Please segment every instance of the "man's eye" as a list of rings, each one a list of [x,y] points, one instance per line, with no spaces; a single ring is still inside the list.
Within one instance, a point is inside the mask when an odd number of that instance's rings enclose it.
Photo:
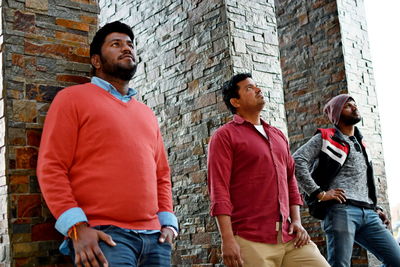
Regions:
[[[119,43],[115,42],[117,43],[112,43],[112,46],[117,47],[119,46]]]

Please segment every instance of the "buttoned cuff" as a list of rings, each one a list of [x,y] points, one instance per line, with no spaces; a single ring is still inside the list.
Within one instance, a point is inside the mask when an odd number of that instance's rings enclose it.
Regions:
[[[57,220],[55,226],[55,227],[59,232],[65,236],[69,235],[68,234],[68,230],[74,225],[80,222],[88,222],[88,220],[85,214],[82,209],[78,207],[74,207],[74,208],[69,209],[63,213],[61,215]]]
[[[162,228],[165,228],[169,229],[173,232],[173,236],[175,239],[178,235],[178,232],[176,231],[174,227],[170,226],[166,226]]]
[[[177,218],[174,213],[164,211],[162,212],[157,213],[158,218],[161,226],[170,226],[174,228],[177,233],[179,231],[178,222]]]

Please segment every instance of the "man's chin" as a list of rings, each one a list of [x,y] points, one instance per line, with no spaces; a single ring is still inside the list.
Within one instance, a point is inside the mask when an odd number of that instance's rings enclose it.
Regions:
[[[136,72],[137,68],[137,65],[133,64],[135,65],[128,67],[119,65],[117,69],[117,71],[114,75],[122,80],[127,81],[131,80]]]
[[[360,117],[356,117],[352,118],[349,118],[346,122],[347,125],[355,125],[360,122],[362,118]]]

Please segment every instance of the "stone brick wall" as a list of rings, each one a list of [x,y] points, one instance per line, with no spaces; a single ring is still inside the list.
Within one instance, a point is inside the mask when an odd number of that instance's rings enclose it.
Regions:
[[[380,127],[368,43],[366,28],[366,22],[362,0],[351,1],[347,0],[315,0],[311,1],[276,1],[281,62],[285,95],[285,103],[289,135],[293,151],[310,138],[314,133],[316,128],[330,126],[329,122],[322,112],[323,106],[331,97],[341,93],[349,93],[355,97],[364,118],[359,125],[374,151],[373,157],[376,173],[376,181],[379,191],[379,199],[382,204],[387,204],[386,189],[386,180],[384,174]],[[305,225],[322,251],[326,252],[324,237],[320,229],[320,223],[310,217],[307,212],[303,211]],[[367,259],[366,252],[356,246],[353,252],[353,266],[375,266],[376,264],[372,258]]]
[[[63,237],[54,230],[54,221],[40,193],[35,172],[38,150],[43,122],[50,103],[57,92],[66,86],[87,81],[86,77],[90,69],[88,44],[97,26],[98,7],[95,0],[67,0],[63,1],[31,0],[19,1],[2,1],[2,12],[4,24],[3,63],[3,90],[5,109],[5,117],[0,113],[3,122],[6,118],[7,128],[6,136],[7,144],[5,162],[7,171],[8,203],[2,201],[0,212],[8,209],[8,214],[2,215],[5,225],[8,218],[8,227],[0,228],[3,242],[8,243],[4,231],[9,234],[11,246],[11,254],[9,259],[0,261],[9,266],[67,266],[69,261],[58,253],[58,247]],[[1,195],[5,194],[5,187],[1,184]],[[4,150],[1,142],[0,146],[2,155]],[[1,183],[5,178],[0,173]]]
[[[5,120],[4,94],[2,89],[0,89],[0,266],[4,266],[5,262],[9,262],[10,245],[9,243],[8,224],[8,203],[7,192],[8,188],[7,183],[5,158],[6,152],[5,138],[6,134],[6,118]],[[0,88],[3,88],[3,78],[4,74],[3,67],[3,49],[0,52]],[[0,2],[0,47],[4,46],[3,45],[3,41],[4,35],[3,36],[2,17],[2,2]]]
[[[278,24],[280,53],[285,95],[285,105],[290,139],[293,151],[314,134],[316,125],[321,126],[327,126],[329,122],[322,113],[324,103],[333,96],[346,91],[347,82],[345,76],[339,21],[336,0],[291,1],[285,0],[283,1],[275,1]]]
[[[248,1],[240,0],[226,0],[229,25],[230,49],[234,72],[251,72],[255,81],[264,91],[267,103],[262,116],[272,125],[279,128],[287,134],[282,85],[282,79],[279,61],[279,52],[275,9],[273,1],[264,1],[252,0]]]

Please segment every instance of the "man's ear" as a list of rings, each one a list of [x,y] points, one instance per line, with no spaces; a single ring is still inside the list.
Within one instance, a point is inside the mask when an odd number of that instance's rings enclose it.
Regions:
[[[231,98],[230,101],[231,105],[236,108],[240,107],[239,100],[238,98]]]
[[[101,63],[100,56],[101,55],[95,54],[90,58],[91,62],[91,63],[94,69],[95,68],[97,70],[101,67]]]

